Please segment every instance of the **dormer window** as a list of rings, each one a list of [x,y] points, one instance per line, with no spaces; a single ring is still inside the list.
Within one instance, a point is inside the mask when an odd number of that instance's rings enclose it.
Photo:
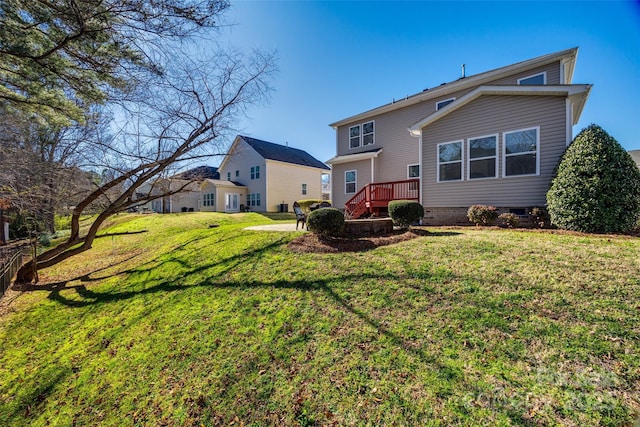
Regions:
[[[525,77],[517,80],[517,84],[520,85],[542,85],[546,84],[546,72],[542,72],[534,75]]]
[[[436,103],[436,110],[439,110],[449,104],[453,102],[456,98],[455,97],[440,101]]]

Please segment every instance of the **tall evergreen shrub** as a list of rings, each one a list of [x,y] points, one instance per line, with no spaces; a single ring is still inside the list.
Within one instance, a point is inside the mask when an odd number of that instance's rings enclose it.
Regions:
[[[558,166],[557,171],[547,195],[547,206],[552,224],[564,229],[595,233],[626,232],[634,228],[640,218],[640,170],[631,157],[614,138],[597,125],[592,124],[578,134],[563,156]]]

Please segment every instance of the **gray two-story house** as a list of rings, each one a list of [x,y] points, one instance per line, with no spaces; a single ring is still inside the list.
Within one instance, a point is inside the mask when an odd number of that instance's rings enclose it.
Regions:
[[[415,199],[425,206],[425,224],[444,224],[467,223],[466,214],[468,207],[475,204],[494,205],[502,211],[525,215],[529,207],[545,205],[552,174],[562,154],[573,138],[572,128],[578,122],[591,88],[590,84],[571,84],[578,48],[573,48],[528,60],[453,81],[331,124],[336,131],[336,156],[326,162],[332,165],[332,195],[334,206],[344,206],[348,219],[383,212],[391,199]]]

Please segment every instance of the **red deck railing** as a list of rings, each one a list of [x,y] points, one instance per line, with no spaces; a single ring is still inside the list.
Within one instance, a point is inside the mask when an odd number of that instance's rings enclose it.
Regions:
[[[345,204],[345,219],[357,219],[367,214],[371,214],[383,208],[387,207],[389,202],[393,200],[419,200],[419,179],[413,179],[409,180],[378,183],[371,183],[366,185]]]

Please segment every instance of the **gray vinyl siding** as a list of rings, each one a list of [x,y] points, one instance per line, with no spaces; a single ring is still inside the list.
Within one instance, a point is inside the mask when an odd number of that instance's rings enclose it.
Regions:
[[[524,72],[513,74],[505,78],[502,78],[488,83],[484,83],[484,85],[516,85],[518,80],[525,77],[533,76],[542,72],[546,72],[546,85],[555,85],[560,84],[560,62],[558,61],[547,65],[532,69]]]
[[[566,147],[565,106],[565,98],[546,96],[483,96],[422,129],[423,150],[422,193],[424,207],[466,207],[476,204],[487,204],[502,207],[544,205],[553,171]],[[536,176],[510,177],[502,177],[504,165],[502,155],[505,132],[538,126],[540,130],[540,174]],[[480,180],[467,180],[467,164],[468,154],[467,139],[498,133],[498,177]],[[456,140],[464,140],[463,153],[465,177],[463,181],[437,183],[437,144]]]
[[[362,160],[357,162],[338,164],[333,166],[332,171],[332,205],[338,208],[343,208],[346,202],[354,196],[365,185],[371,182],[371,160]],[[357,174],[356,179],[356,192],[347,194],[345,192],[345,171],[356,170]]]

